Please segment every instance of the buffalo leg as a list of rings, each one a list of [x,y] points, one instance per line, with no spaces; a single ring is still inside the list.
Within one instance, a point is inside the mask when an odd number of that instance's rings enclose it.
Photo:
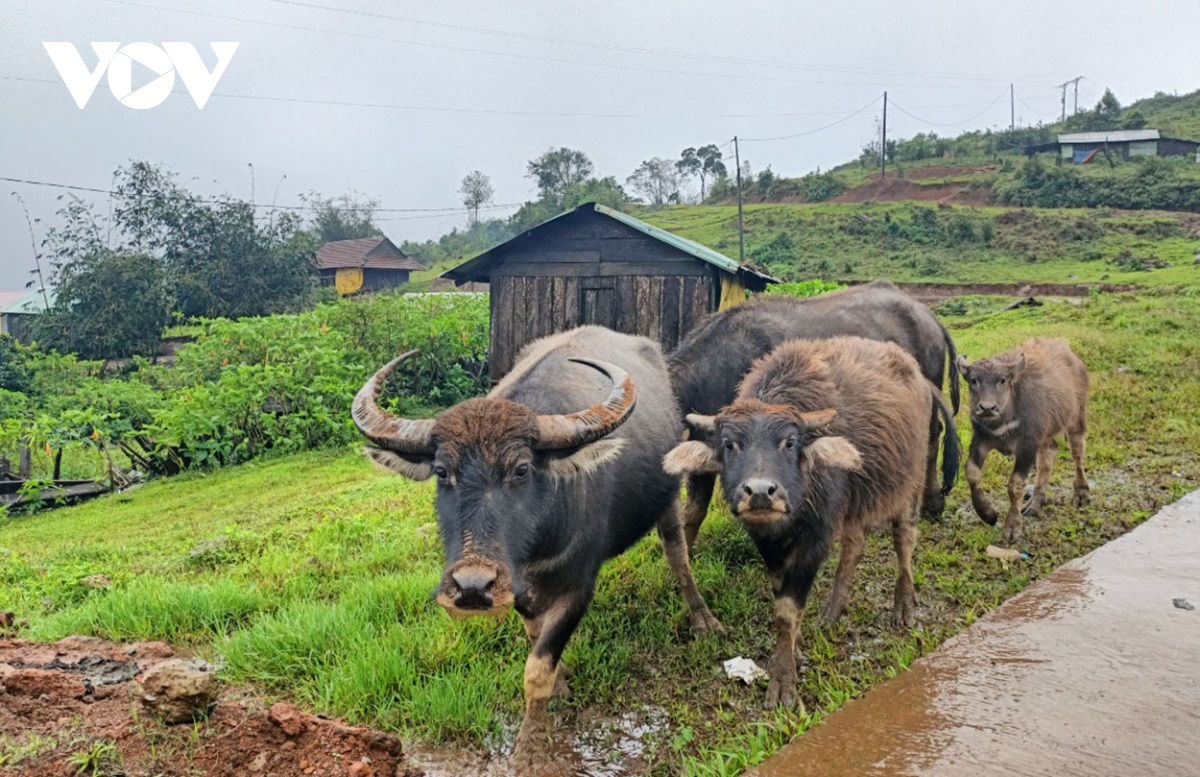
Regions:
[[[687,501],[683,515],[683,528],[687,547],[689,551],[693,548],[701,526],[706,517],[715,487],[716,476],[711,474],[689,474],[686,479]]]
[[[841,538],[841,546],[831,594],[822,616],[823,625],[832,626],[846,611],[852,589],[855,572],[864,550],[865,537],[861,521],[851,520],[845,525]]]
[[[943,512],[945,500],[941,493],[938,469],[938,456],[942,431],[942,423],[936,411],[931,414],[930,433],[927,456],[925,483],[924,492],[921,510],[923,515],[930,520],[939,520]]]
[[[1086,431],[1080,431],[1068,433],[1068,439],[1075,470],[1073,506],[1080,507],[1087,505],[1090,501],[1089,487],[1084,466]]]
[[[560,660],[558,664],[555,686],[551,697],[558,698],[569,698],[571,694],[568,681],[572,671],[566,663]],[[542,631],[544,616],[540,615],[536,617],[523,619],[525,629],[531,648],[537,643]]]
[[[917,603],[912,562],[918,531],[915,511],[907,511],[893,521],[893,538],[898,566],[898,575],[895,588],[892,626],[898,628],[906,628],[911,625],[915,616]]]
[[[525,714],[514,747],[512,766],[518,777],[530,777],[538,774],[549,765],[551,758],[549,747],[550,728],[547,707],[560,683],[561,654],[588,607],[593,593],[589,590],[559,600],[553,604],[539,617],[531,619],[535,622],[530,634],[537,633],[537,639],[527,659],[524,674]]]
[[[1020,539],[1023,535],[1023,523],[1021,511],[1021,506],[1024,498],[1025,486],[1030,471],[1034,465],[1037,453],[1026,450],[1017,451],[1014,467],[1008,485],[1009,509],[1005,520],[1002,540],[1006,542],[1013,542]]]
[[[972,505],[979,518],[989,525],[996,525],[998,518],[998,514],[989,502],[982,488],[983,467],[987,457],[991,451],[991,447],[979,442],[977,438],[973,438],[970,446],[966,471],[966,477],[970,490]]]
[[[771,582],[776,583],[774,608],[777,637],[775,648],[767,669],[770,678],[763,705],[769,709],[779,705],[790,707],[799,704],[803,713],[803,704],[797,693],[796,649],[807,598],[823,556],[813,556],[794,564]]]
[[[691,570],[683,526],[681,522],[677,500],[672,500],[671,505],[658,520],[658,530],[668,563],[680,584],[689,610],[691,628],[694,634],[706,634],[712,631],[723,632],[724,628],[712,614],[698,590]]]
[[[1024,516],[1035,516],[1039,514],[1046,500],[1046,492],[1058,451],[1056,445],[1052,439],[1047,445],[1038,451],[1036,461],[1036,477],[1033,495],[1022,511]]]

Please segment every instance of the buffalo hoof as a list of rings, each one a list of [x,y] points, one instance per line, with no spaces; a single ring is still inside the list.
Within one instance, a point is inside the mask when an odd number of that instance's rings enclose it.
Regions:
[[[780,706],[791,708],[798,705],[803,712],[803,703],[799,698],[796,688],[797,682],[797,673],[794,655],[789,652],[777,653],[772,656],[767,668],[767,672],[770,677],[763,704],[764,708],[771,709]]]
[[[1075,490],[1072,501],[1072,505],[1077,508],[1087,506],[1090,502],[1090,494],[1089,489],[1085,488]]]
[[[933,522],[939,522],[943,516],[945,505],[944,497],[939,493],[925,496],[922,503],[921,512],[922,517]]]
[[[1023,537],[1023,527],[1019,524],[1015,524],[1009,523],[1004,529],[1001,536],[1001,541],[1007,544],[1012,544],[1019,540]]]
[[[1041,515],[1041,509],[1044,503],[1035,498],[1025,505],[1022,511],[1022,516],[1027,517],[1035,517]]]
[[[986,525],[993,526],[997,525],[999,517],[997,512],[993,509],[984,510],[976,510],[978,516]]]
[[[896,629],[908,629],[915,621],[917,603],[915,595],[897,596],[892,613],[892,627]]]
[[[542,777],[551,773],[554,762],[548,746],[546,732],[543,726],[530,726],[523,724],[516,740],[510,763],[513,774],[517,777]]]
[[[720,634],[725,633],[726,630],[717,618],[707,608],[698,612],[692,612],[690,616],[690,627],[693,634],[697,636],[704,636],[715,633]]]

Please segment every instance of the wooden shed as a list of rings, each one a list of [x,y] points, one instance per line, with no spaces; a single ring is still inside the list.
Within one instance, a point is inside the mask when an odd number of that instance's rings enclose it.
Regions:
[[[738,262],[711,249],[597,203],[587,203],[540,224],[443,274],[458,284],[489,282],[491,334],[489,368],[494,381],[508,372],[522,346],[535,339],[588,323],[657,340],[668,353],[706,314],[744,300],[746,291],[759,291],[777,280],[759,269]]]
[[[409,282],[410,272],[421,271],[424,267],[404,254],[391,240],[383,236],[345,240],[326,243],[316,250],[316,258],[322,285],[334,285],[342,296],[364,291],[378,291],[399,287]]]

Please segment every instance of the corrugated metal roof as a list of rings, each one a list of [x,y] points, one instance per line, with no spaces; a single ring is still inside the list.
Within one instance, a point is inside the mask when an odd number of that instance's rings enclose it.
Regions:
[[[1092,143],[1102,143],[1106,141],[1110,143],[1155,140],[1160,138],[1159,130],[1149,129],[1140,130],[1120,130],[1062,134],[1058,135],[1059,144]]]
[[[0,314],[38,314],[44,312],[46,308],[46,299],[48,298],[50,306],[54,304],[56,299],[56,291],[51,287],[46,289],[45,297],[40,289],[18,293],[22,295],[15,300],[6,302],[0,299]],[[8,295],[15,292],[0,292],[0,294]]]
[[[492,253],[501,246],[526,236],[546,225],[570,214],[589,209],[614,219],[632,228],[731,274],[746,273],[770,283],[781,282],[768,273],[749,264],[741,265],[736,261],[708,247],[651,225],[634,217],[598,203],[586,203],[572,210],[561,213],[527,230],[523,233],[447,271],[440,276],[453,279],[458,283],[476,279],[473,271],[485,263]]]
[[[333,269],[351,267],[360,267],[417,271],[425,269],[422,265],[407,257],[385,236],[328,242],[316,250],[317,261],[319,269]],[[383,256],[373,253],[386,244],[387,248],[400,256]]]

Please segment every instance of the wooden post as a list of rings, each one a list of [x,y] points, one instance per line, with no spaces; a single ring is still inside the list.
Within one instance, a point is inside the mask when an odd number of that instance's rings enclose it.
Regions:
[[[19,476],[24,479],[30,479],[32,472],[32,465],[31,450],[27,444],[22,444],[19,456]]]
[[[881,180],[886,177],[887,130],[887,90],[883,95],[882,141],[881,146]]]
[[[740,160],[740,150],[737,136],[734,136],[733,141],[735,149],[736,176],[738,207],[739,258],[740,263],[745,263],[744,248],[743,199]]]

